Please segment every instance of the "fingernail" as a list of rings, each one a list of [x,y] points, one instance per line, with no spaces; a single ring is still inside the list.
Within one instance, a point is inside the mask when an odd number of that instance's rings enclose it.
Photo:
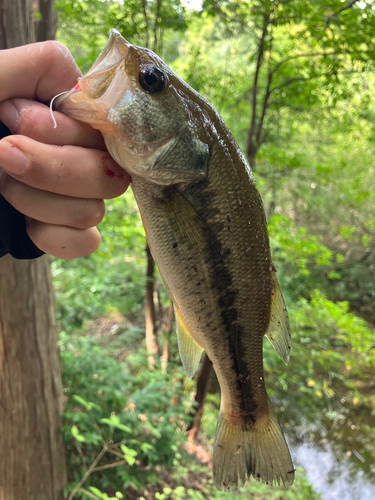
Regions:
[[[25,172],[27,165],[27,159],[23,152],[7,140],[2,140],[0,143],[0,165],[7,173],[17,175],[21,175]]]
[[[13,103],[9,101],[6,101],[0,104],[0,120],[8,127],[11,132],[15,131],[17,127],[19,118],[19,114],[17,109]]]

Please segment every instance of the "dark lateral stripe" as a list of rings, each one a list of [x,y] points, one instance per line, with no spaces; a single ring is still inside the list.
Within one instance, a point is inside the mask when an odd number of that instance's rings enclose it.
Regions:
[[[234,286],[229,263],[229,258],[232,251],[223,247],[219,239],[219,235],[226,225],[211,220],[219,213],[213,190],[209,190],[209,181],[205,180],[190,186],[181,193],[176,185],[164,187],[162,197],[158,201],[162,204],[170,221],[174,221],[176,225],[176,231],[181,231],[181,223],[191,225],[195,224],[202,240],[202,245],[207,267],[210,271],[211,280],[210,287],[216,297],[221,319],[223,335],[217,338],[217,342],[227,342],[227,354],[231,362],[231,369],[235,375],[237,392],[239,396],[238,404],[241,412],[245,413],[250,420],[255,420],[255,412],[257,408],[249,368],[244,358],[245,350],[243,343],[244,330],[242,326],[238,324],[238,312],[236,308],[236,300],[238,293]]]
[[[232,363],[231,367],[236,375],[236,386],[241,398],[239,402],[240,410],[247,414],[251,421],[255,422],[255,413],[257,408],[249,370],[246,360],[244,359],[245,351],[243,340],[244,331],[242,326],[238,324],[238,313],[235,304],[238,291],[234,287],[230,267],[228,261],[231,254],[231,249],[224,249],[218,237],[219,232],[222,228],[217,227],[221,223],[216,223],[214,229],[212,224],[207,224],[207,229],[204,233],[206,241],[206,247],[208,255],[208,263],[211,269],[211,288],[216,291],[218,296],[217,300],[223,327],[227,334],[226,339],[228,343],[228,355]],[[198,184],[202,189],[199,200],[204,200],[197,214],[198,221],[211,219],[213,212],[216,214],[213,192],[208,193],[208,180]]]

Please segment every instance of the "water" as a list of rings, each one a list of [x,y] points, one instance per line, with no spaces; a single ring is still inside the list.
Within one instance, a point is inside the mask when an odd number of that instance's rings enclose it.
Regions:
[[[291,446],[292,454],[296,465],[302,466],[306,471],[307,476],[315,491],[318,492],[323,500],[375,500],[375,486],[365,479],[363,472],[359,472],[355,475],[348,475],[351,468],[349,461],[346,456],[339,464],[335,459],[332,453],[328,450],[322,451],[317,449],[312,445],[305,443],[298,447]]]

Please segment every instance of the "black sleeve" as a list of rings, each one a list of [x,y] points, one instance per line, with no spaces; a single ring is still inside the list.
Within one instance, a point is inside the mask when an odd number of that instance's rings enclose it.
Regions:
[[[19,212],[0,195],[0,257],[1,257],[9,253],[15,258],[20,259],[33,259],[43,255],[43,252],[36,247],[29,237],[26,231],[26,225],[24,215]],[[0,139],[10,134],[10,132],[5,125],[0,122]]]

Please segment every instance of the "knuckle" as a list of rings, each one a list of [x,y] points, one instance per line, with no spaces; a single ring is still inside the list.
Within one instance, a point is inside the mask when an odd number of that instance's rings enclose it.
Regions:
[[[65,45],[58,41],[53,40],[49,40],[42,43],[47,54],[48,54],[53,58],[58,57],[61,55],[66,58],[67,57],[73,59],[72,55],[68,49]]]
[[[31,133],[35,133],[35,129],[38,129],[40,125],[40,109],[31,103],[24,102],[14,102],[18,110],[19,116],[18,122],[15,131],[19,134],[30,136]]]

